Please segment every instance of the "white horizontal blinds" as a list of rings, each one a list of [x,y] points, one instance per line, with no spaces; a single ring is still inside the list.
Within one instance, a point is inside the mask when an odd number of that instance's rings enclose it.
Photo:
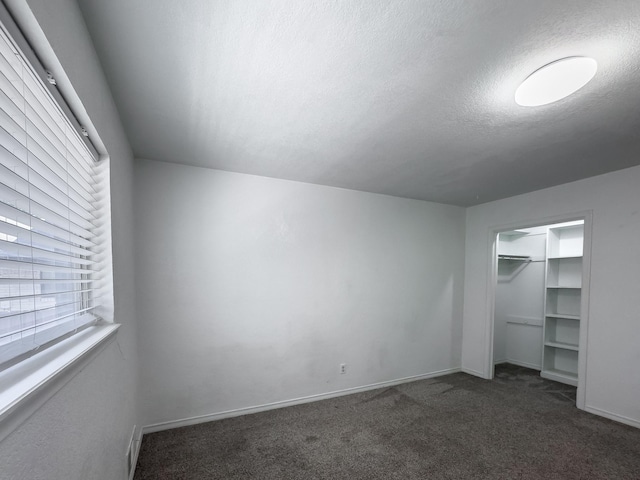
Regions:
[[[97,317],[94,312],[99,306],[98,286],[100,282],[95,255],[98,248],[96,238],[98,197],[94,158],[44,86],[4,33],[0,30],[0,368],[95,321]]]

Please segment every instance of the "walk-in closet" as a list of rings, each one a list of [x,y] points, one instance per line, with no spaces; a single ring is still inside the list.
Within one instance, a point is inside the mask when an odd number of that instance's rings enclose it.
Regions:
[[[545,378],[576,386],[578,382],[578,359],[580,348],[580,329],[583,265],[584,221],[573,221],[564,223],[500,232],[497,242],[497,280],[495,298],[493,357],[494,365],[508,363],[537,370]]]

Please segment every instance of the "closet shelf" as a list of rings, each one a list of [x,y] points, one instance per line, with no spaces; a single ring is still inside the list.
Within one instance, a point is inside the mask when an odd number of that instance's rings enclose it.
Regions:
[[[562,255],[558,256],[549,256],[548,259],[551,260],[573,259],[579,259],[583,258],[583,255]]]
[[[579,321],[581,316],[577,315],[566,314],[556,313],[548,313],[544,315],[546,316],[544,317],[550,318],[574,320]]]
[[[576,286],[556,285],[547,285],[546,289],[571,289],[580,290],[581,288],[581,286]]]
[[[577,345],[563,342],[551,341],[545,341],[545,346],[556,348],[557,348],[568,350],[577,351],[579,350],[579,346]]]

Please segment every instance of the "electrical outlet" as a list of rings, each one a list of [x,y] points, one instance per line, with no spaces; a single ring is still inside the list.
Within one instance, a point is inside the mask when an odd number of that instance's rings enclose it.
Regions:
[[[341,364],[340,365],[340,374],[346,374],[347,370],[347,365],[343,363]]]

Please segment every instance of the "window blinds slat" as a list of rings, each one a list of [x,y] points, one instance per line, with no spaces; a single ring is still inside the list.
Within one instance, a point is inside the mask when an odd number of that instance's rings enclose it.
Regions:
[[[72,256],[45,250],[28,245],[24,245],[0,239],[0,256],[6,259],[16,258],[19,259],[30,259],[35,262],[40,263],[44,263],[51,262],[57,265],[73,267],[92,265],[96,262],[86,258]]]
[[[37,329],[43,330],[44,328],[51,327],[54,322],[58,324],[64,321],[74,320],[76,318],[85,316],[87,312],[89,312],[96,307],[88,307],[77,311],[72,305],[72,308],[68,309],[67,313],[52,316],[51,318],[42,317],[40,322],[38,322],[36,327],[36,322],[22,322],[21,326],[4,334],[0,335],[0,339],[22,334],[27,331]]]
[[[4,307],[9,305],[19,311],[37,311],[42,309],[37,307],[42,306],[49,307],[53,304],[57,306],[65,304],[76,304],[80,305],[82,296],[87,293],[94,291],[90,289],[77,290],[62,292],[56,292],[45,294],[28,295],[17,297],[6,297],[0,298],[0,304]],[[0,310],[0,323],[4,317],[12,315]],[[26,308],[22,307],[26,304]]]
[[[39,127],[33,123],[33,117],[30,111],[24,112],[23,108],[10,99],[15,92],[4,92],[0,99],[0,106],[10,121],[8,131],[19,141],[21,145],[26,146],[27,136],[30,142],[29,147],[32,153],[41,155],[54,162],[49,167],[55,169],[69,170],[70,175],[76,177],[83,188],[93,192],[93,183],[86,170],[91,162],[91,154],[86,150],[78,152],[78,141],[64,145],[65,149],[61,152],[54,148],[46,132],[42,130],[44,126]],[[0,86],[12,84],[0,74]],[[16,131],[20,136],[15,136]]]
[[[20,165],[21,161],[7,151],[3,149],[0,152],[0,164],[40,190],[40,191],[54,199],[64,207],[69,208],[77,217],[81,218],[85,221],[91,222],[96,219],[91,204],[81,199],[84,205],[75,201],[70,194],[67,182],[60,178],[51,171],[47,172],[38,159],[32,156],[28,169],[26,164]]]
[[[17,51],[8,40],[3,31],[2,40],[0,43],[0,53],[7,63],[8,69],[3,68],[2,71],[8,73],[13,72],[18,78],[22,79],[24,66],[24,60],[20,58],[20,56]]]
[[[66,181],[55,172],[47,168],[44,168],[42,163],[36,156],[30,156],[29,163],[26,158],[20,158],[24,153],[20,151],[22,148],[14,143],[14,139],[0,126],[0,163],[15,174],[25,179],[33,177],[38,181],[38,186],[42,186],[49,189],[59,199],[66,195],[71,199],[77,199],[77,201],[71,202],[70,206],[77,214],[84,206],[89,211],[84,215],[89,219],[94,219],[92,203],[95,199],[91,193],[78,194],[76,188],[82,188],[68,176]],[[66,184],[68,193],[65,193],[60,184]],[[56,191],[52,182],[56,182],[58,187]],[[61,173],[66,176],[65,172]],[[67,187],[71,186],[71,190]]]
[[[63,320],[67,320],[90,313],[99,306],[93,305],[86,307],[79,307],[74,302],[55,309],[51,308],[23,314],[10,318],[2,319],[11,321],[9,328],[4,331],[0,332],[0,345],[9,341],[19,339],[27,332],[35,333],[35,329],[45,327],[55,322],[58,323]]]
[[[40,235],[65,243],[82,247],[90,250],[97,245],[90,240],[73,234],[65,229],[46,222],[25,212],[6,204],[0,200],[0,217],[3,217],[19,224],[29,225],[30,222],[31,231]]]
[[[24,301],[33,302],[38,302],[43,300],[48,301],[55,300],[56,303],[75,301],[81,301],[79,300],[75,300],[76,295],[81,295],[85,293],[93,291],[92,289],[73,289],[69,290],[65,290],[57,292],[27,294],[19,295],[11,295],[11,291],[5,294],[0,291],[0,305],[7,302],[11,302],[15,301],[20,302]],[[0,319],[4,316],[4,312],[0,311]]]
[[[14,88],[9,80],[0,72],[0,107],[13,121],[17,125],[24,125],[26,121],[23,110],[9,97],[15,95],[17,92],[9,90]]]
[[[15,99],[14,104],[25,114],[25,108],[31,109],[31,114],[27,116],[36,130],[43,132],[45,140],[54,148],[49,154],[55,159],[61,159],[65,162],[65,150],[71,150],[70,158],[84,158],[86,154],[91,156],[76,135],[69,135],[64,132],[68,125],[58,108],[47,108],[47,103],[51,102],[48,92],[44,91],[38,80],[31,75],[25,74],[20,70],[20,66],[12,63],[10,59],[12,55],[5,49],[0,49],[0,67],[7,82],[2,82],[11,93],[10,97]],[[90,185],[92,172],[90,166],[85,167],[84,162],[73,162],[78,174],[83,176]],[[19,79],[22,85],[22,91],[16,83]],[[54,124],[60,128],[53,128]],[[10,68],[8,73],[6,67]]]
[[[32,274],[32,270],[39,272],[57,272],[79,274],[89,274],[93,272],[92,270],[66,266],[43,264],[26,260],[0,258],[0,277],[6,277],[11,276],[11,271],[19,271],[21,276],[23,275]]]
[[[9,338],[16,339],[16,335],[24,335],[26,331],[31,334],[35,333],[35,329],[40,327],[62,319],[71,317],[80,313],[85,313],[94,311],[98,306],[93,304],[89,306],[82,305],[77,302],[70,302],[66,304],[60,304],[54,307],[46,307],[36,310],[31,310],[21,313],[17,313],[7,317],[0,318],[0,340]]]
[[[78,152],[74,152],[74,146],[70,141],[58,149],[52,140],[46,129],[46,124],[39,116],[39,110],[34,107],[31,103],[27,103],[27,118],[28,126],[27,130],[31,138],[36,144],[62,167],[66,167],[75,178],[82,178],[84,184],[88,185],[92,184],[91,175],[82,167],[77,159],[82,157]]]
[[[6,188],[14,191],[14,197],[30,198],[32,207],[31,215],[37,214],[36,210],[41,211],[45,208],[53,222],[61,228],[66,228],[70,231],[90,232],[94,227],[91,222],[80,217],[74,212],[62,203],[61,199],[55,198],[48,195],[32,183],[28,182],[20,176],[8,169],[0,163],[0,178],[2,178],[3,191],[6,195]],[[4,201],[5,196],[0,199]]]
[[[54,316],[70,315],[86,308],[95,309],[96,305],[87,306],[85,302],[78,300],[82,295],[95,294],[95,290],[86,290],[67,294],[61,292],[45,295],[29,297],[7,297],[0,300],[2,307],[0,314],[0,337],[18,333],[23,329],[30,328],[45,321]],[[14,312],[7,312],[10,307]]]
[[[50,99],[47,92],[42,90],[39,80],[30,75],[24,75],[20,64],[14,61],[15,54],[9,50],[0,47],[0,71],[5,72],[5,77],[14,87],[10,89],[18,94],[13,96],[20,100],[19,107],[24,111],[23,103],[29,104],[40,120],[39,125],[40,130],[45,129],[50,132],[50,140],[56,143],[58,151],[70,150],[72,158],[83,159],[91,159],[92,155],[77,135],[68,135],[64,130],[69,127],[68,122],[61,118],[62,112],[58,109],[52,110],[48,106]],[[79,173],[85,177],[90,184],[92,173],[91,162],[77,162],[75,166],[79,167]],[[18,88],[18,81],[24,86],[22,92]],[[60,125],[59,129],[51,128],[52,125]]]
[[[24,93],[25,102],[32,110],[32,115],[28,116],[36,128],[45,134],[46,138],[63,158],[67,157],[74,162],[79,174],[84,176],[88,184],[92,182],[93,169],[91,163],[77,161],[91,155],[84,144],[74,130],[71,135],[67,130],[71,127],[60,108],[55,110],[48,108],[51,100],[48,92],[43,89],[38,79],[30,75],[24,75],[23,78],[26,89]]]
[[[27,245],[32,244],[36,247],[42,250],[48,250],[53,252],[86,257],[90,257],[94,253],[87,249],[79,247],[66,242],[49,237],[33,231],[26,225],[17,225],[10,223],[10,219],[3,219],[0,215],[0,239],[13,242],[17,244]]]
[[[95,315],[86,314],[74,316],[73,318],[64,317],[48,328],[41,330],[38,334],[22,337],[18,334],[16,339],[12,341],[11,337],[0,338],[0,364],[6,363],[14,359],[40,349],[48,343],[64,337],[90,324],[95,323],[96,319]],[[4,346],[2,339],[8,342]]]
[[[23,134],[18,128],[18,124],[8,117],[5,111],[1,111],[0,117],[0,121],[3,125],[0,131],[0,143],[9,154],[17,161],[21,161],[22,163],[42,172],[44,177],[50,172],[59,178],[64,182],[66,187],[71,187],[74,191],[88,202],[95,200],[96,196],[94,187],[88,184],[75,174],[75,170],[70,167],[68,173],[65,168],[56,162],[37,142],[32,142],[33,138],[29,135]],[[34,159],[37,163],[32,163]]]
[[[58,315],[64,308],[74,312],[94,310],[100,306],[99,297],[95,296],[87,300],[73,300],[62,303],[57,303],[54,305],[41,304],[34,308],[34,302],[32,298],[25,299],[24,303],[29,307],[21,311],[17,310],[13,312],[3,312],[4,316],[0,317],[0,326],[5,325],[14,325],[14,329],[21,328],[20,325],[25,325],[38,326],[36,319],[48,319]],[[6,328],[0,328],[0,336],[6,335],[11,329]],[[5,303],[9,303],[14,300],[6,300]],[[19,298],[15,301],[20,302]]]
[[[32,199],[27,195],[20,193],[3,182],[4,178],[0,174],[0,202],[6,203],[26,213],[30,213],[31,217],[37,217],[46,222],[84,238],[91,238],[92,234],[90,230],[84,228],[76,224],[68,218],[66,218]]]
[[[37,103],[31,106],[45,123],[47,129],[51,130],[51,125],[58,124],[57,116],[65,117],[61,109],[51,103],[51,98],[34,75],[25,74],[23,63],[17,58],[17,54],[3,41],[0,45],[0,82],[1,90],[11,92],[10,97],[21,112],[25,112],[25,104],[28,103],[29,95],[33,95]],[[61,145],[71,152],[69,159],[80,172],[82,172],[88,183],[92,184],[94,158],[75,131],[69,132],[64,131],[61,126],[60,130],[52,130]],[[59,124],[64,126],[64,129],[72,128],[67,120],[63,118]]]
[[[82,179],[85,185],[91,185],[91,178],[84,169],[79,167],[78,163],[75,159],[74,154],[71,150],[74,146],[70,143],[63,146],[63,151],[59,151],[51,141],[46,131],[43,131],[44,127],[42,121],[38,121],[38,118],[31,115],[27,111],[28,123],[27,127],[32,127],[27,129],[31,141],[34,141],[41,151],[45,152],[50,156],[61,166],[67,168],[70,174],[75,178]],[[28,148],[36,150],[31,144]]]
[[[3,52],[0,44],[0,86],[1,88],[18,108],[20,111],[24,112],[24,103],[22,89],[22,72],[17,72],[12,65],[12,61],[8,59]],[[15,62],[15,55],[13,58]]]
[[[88,284],[98,282],[100,281],[100,277],[84,278],[68,278],[59,277],[55,278],[36,278],[35,281],[39,284],[47,285],[78,284]],[[0,288],[7,285],[11,286],[20,284],[31,285],[35,282],[33,278],[12,277],[7,276],[5,277],[0,277]],[[89,273],[93,272],[90,270],[83,270]]]
[[[89,306],[75,302],[71,302],[67,304],[59,304],[54,307],[44,308],[37,310],[32,310],[15,314],[10,317],[0,318],[0,346],[9,342],[23,338],[27,335],[32,335],[40,328],[54,322],[58,322],[63,319],[68,319],[80,314],[91,313],[99,306],[93,304]]]
[[[63,208],[71,210],[76,218],[81,218],[83,221],[91,223],[95,218],[94,214],[86,209],[87,207],[81,205],[72,199],[68,187],[66,191],[62,190],[64,184],[62,179],[52,174],[46,177],[41,174],[37,169],[33,168],[33,164],[39,164],[38,160],[34,158],[30,163],[29,168],[22,167],[16,162],[20,162],[15,157],[4,150],[0,150],[0,164],[10,171],[38,189],[43,194],[48,196],[55,200]],[[87,208],[92,208],[89,203]]]

